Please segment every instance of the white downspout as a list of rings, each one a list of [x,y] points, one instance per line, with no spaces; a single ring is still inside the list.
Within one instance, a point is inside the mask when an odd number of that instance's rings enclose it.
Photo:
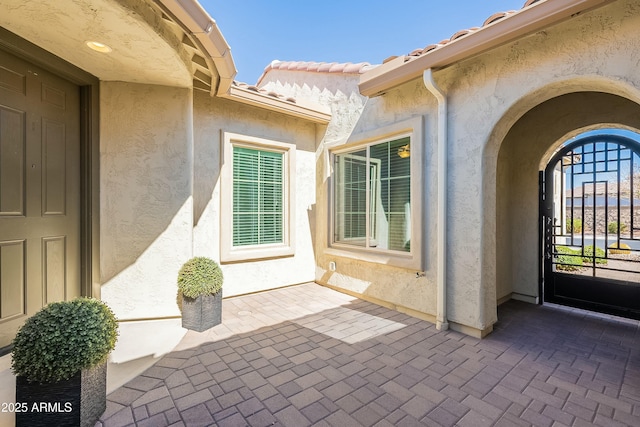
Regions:
[[[447,251],[447,238],[446,234],[447,226],[447,132],[448,125],[447,114],[447,102],[446,95],[439,89],[434,81],[432,69],[430,68],[423,72],[423,80],[426,87],[436,98],[438,103],[437,124],[437,145],[438,149],[437,162],[438,173],[437,180],[437,284],[436,329],[445,331],[449,329],[449,324],[447,318],[447,279],[446,275],[447,271],[446,257]]]

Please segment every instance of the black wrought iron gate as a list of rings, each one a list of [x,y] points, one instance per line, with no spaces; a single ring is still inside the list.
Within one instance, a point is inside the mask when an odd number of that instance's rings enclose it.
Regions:
[[[631,138],[615,134],[587,136],[568,143],[555,154],[545,169],[541,191],[541,218],[543,231],[542,256],[543,260],[542,281],[545,301],[558,303],[632,318],[640,319],[640,144]]]

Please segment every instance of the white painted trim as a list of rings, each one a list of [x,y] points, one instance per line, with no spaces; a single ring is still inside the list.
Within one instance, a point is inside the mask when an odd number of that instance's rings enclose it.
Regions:
[[[387,265],[419,271],[424,269],[424,258],[423,253],[425,245],[424,192],[425,188],[424,171],[426,162],[423,157],[425,140],[424,142],[423,116],[418,116],[413,118],[365,132],[352,135],[346,144],[332,147],[328,150],[329,164],[332,169],[333,155],[350,151],[365,146],[406,137],[410,137],[411,149],[411,223],[412,236],[410,252],[406,252],[357,247],[334,242],[335,229],[334,216],[334,176],[333,169],[327,182],[329,199],[327,248],[324,253],[334,256],[356,259],[361,261]]]

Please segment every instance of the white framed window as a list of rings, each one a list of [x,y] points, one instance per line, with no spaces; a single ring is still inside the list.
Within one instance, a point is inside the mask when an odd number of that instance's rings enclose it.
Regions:
[[[223,132],[223,163],[221,177],[221,262],[232,262],[288,256],[294,255],[294,228],[291,223],[294,217],[295,195],[295,145],[286,143],[232,133]]]
[[[331,171],[330,190],[331,198],[330,221],[330,242],[327,253],[401,267],[422,269],[422,187],[422,175],[421,120],[416,119],[380,130],[384,137],[368,137],[359,142],[330,150]]]

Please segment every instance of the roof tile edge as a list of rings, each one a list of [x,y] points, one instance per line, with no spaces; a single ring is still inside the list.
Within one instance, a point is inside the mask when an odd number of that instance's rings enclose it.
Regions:
[[[427,68],[441,68],[463,60],[542,29],[582,12],[606,5],[615,0],[528,0],[522,9],[517,11],[505,12],[503,16],[498,17],[494,14],[486,20],[483,26],[473,31],[469,31],[461,35],[462,31],[454,34],[455,39],[446,39],[437,44],[428,46],[423,49],[417,49],[402,57],[398,57],[374,69],[361,74],[359,87],[361,95],[370,96],[377,96],[394,87],[420,76]]]
[[[259,87],[268,73],[273,70],[283,70],[322,73],[360,75],[378,66],[366,62],[352,63],[324,62],[286,61],[274,60],[265,68],[262,74],[255,85]]]
[[[256,86],[250,85],[243,83],[234,82],[227,93],[219,95],[220,97],[242,103],[300,118],[321,124],[327,124],[331,119],[331,111],[328,107],[310,102],[305,100],[299,100],[279,94],[261,89]]]

